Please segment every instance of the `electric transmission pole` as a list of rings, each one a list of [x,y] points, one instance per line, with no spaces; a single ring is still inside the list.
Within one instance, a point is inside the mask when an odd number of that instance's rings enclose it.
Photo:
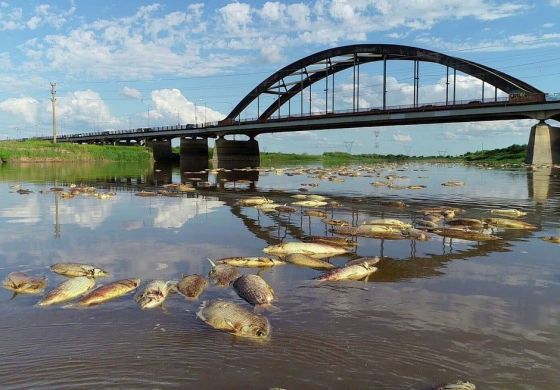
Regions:
[[[55,109],[56,95],[56,85],[55,81],[50,83],[51,87],[51,92],[52,98],[51,96],[52,108],[52,119],[53,137],[52,144],[56,144],[57,135],[56,124],[56,113]]]

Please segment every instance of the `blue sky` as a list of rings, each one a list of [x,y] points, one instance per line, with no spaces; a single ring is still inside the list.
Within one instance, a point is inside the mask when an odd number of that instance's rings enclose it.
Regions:
[[[246,93],[276,70],[302,57],[327,48],[356,43],[389,43],[416,46],[479,62],[506,72],[550,93],[560,92],[560,0],[330,0],[249,2],[217,1],[200,2],[182,1],[151,2],[147,1],[0,1],[0,139],[50,134],[51,130],[50,81],[57,82],[57,108],[59,132],[65,133],[218,120],[226,115]],[[453,154],[526,142],[533,120],[390,127],[375,129],[334,130],[264,135],[258,137],[262,150],[315,153],[350,150],[354,153]],[[390,105],[411,104],[412,62],[393,63],[388,64],[388,99]],[[445,101],[440,93],[445,67],[422,63],[420,78],[420,102]],[[381,74],[378,64],[362,68],[361,87],[361,107],[379,105],[378,87]],[[340,73],[335,84],[336,108],[347,108],[352,73]],[[480,98],[480,82],[461,73],[458,78],[458,99]],[[324,109],[324,97],[317,87],[313,92],[314,110]],[[256,106],[245,113],[246,117],[256,116]]]

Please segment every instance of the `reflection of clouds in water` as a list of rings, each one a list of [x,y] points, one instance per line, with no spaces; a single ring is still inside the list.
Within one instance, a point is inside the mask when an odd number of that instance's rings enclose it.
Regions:
[[[150,207],[157,210],[157,214],[154,220],[154,227],[161,228],[180,228],[189,220],[201,214],[205,214],[214,211],[223,205],[224,203],[220,201],[201,199],[203,198],[180,198],[176,204],[163,199],[157,199]]]
[[[7,223],[34,224],[40,221],[40,208],[38,200],[35,196],[26,200],[25,205],[7,208],[0,210],[0,217],[7,218]]]
[[[144,228],[145,226],[144,220],[139,219],[141,220],[134,220],[126,221],[121,223],[121,228],[128,231],[140,229]]]
[[[114,199],[107,200],[89,199],[72,199],[68,200],[59,200],[58,212],[59,224],[75,224],[79,226],[94,229],[100,226],[106,218],[112,214],[112,209],[118,201]],[[56,207],[54,204],[50,206],[50,214],[54,216],[56,212]]]

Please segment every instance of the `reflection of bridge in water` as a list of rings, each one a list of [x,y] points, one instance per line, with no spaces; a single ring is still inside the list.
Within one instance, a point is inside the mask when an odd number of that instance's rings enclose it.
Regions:
[[[215,181],[195,192],[183,194],[183,197],[210,198],[222,201],[253,235],[268,245],[272,245],[291,238],[299,240],[310,234],[327,235],[327,224],[321,232],[312,232],[310,227],[321,229],[317,224],[318,219],[303,215],[300,210],[294,214],[282,213],[264,213],[255,209],[243,207],[238,204],[238,199],[250,195],[258,195],[268,197],[281,204],[293,201],[292,193],[273,191],[257,191],[256,184],[260,173],[255,170],[239,170],[228,172],[219,172],[212,176],[206,171],[183,171],[184,165],[177,172],[177,167],[170,164],[156,164],[154,171],[144,177],[122,178],[90,183],[105,189],[132,192],[149,189],[156,189],[163,185],[173,183],[174,178],[180,177],[180,182],[185,183],[195,179],[192,183],[208,182],[210,176]],[[409,245],[410,251],[407,259],[395,259],[385,253],[386,240],[366,238],[356,238],[360,242],[373,239],[379,243],[379,252],[375,253],[382,258],[378,272],[372,276],[371,281],[395,281],[413,278],[435,276],[443,274],[442,268],[450,261],[485,257],[494,252],[508,252],[512,241],[527,239],[533,232],[521,230],[508,230],[503,240],[477,243],[472,242],[466,247],[460,245],[461,250],[457,250],[452,238],[443,238],[440,253],[425,253],[418,256],[417,245],[424,245],[412,240],[401,240],[404,245]],[[534,197],[537,207],[549,196],[560,194],[560,180],[558,180],[558,170],[528,171],[527,178],[530,197]],[[333,196],[332,198],[341,204],[340,208],[326,210],[332,213],[336,211],[350,215],[357,220],[359,216],[370,218],[383,216],[388,210],[380,205],[381,197],[373,202],[356,202],[356,198],[341,196]],[[423,202],[418,208],[446,205]],[[464,208],[478,208],[479,204],[471,204],[465,199]],[[413,220],[418,214],[410,210],[407,217]],[[244,183],[235,187],[225,185],[239,181]],[[351,252],[346,258],[356,257]],[[542,222],[533,220],[538,225]]]

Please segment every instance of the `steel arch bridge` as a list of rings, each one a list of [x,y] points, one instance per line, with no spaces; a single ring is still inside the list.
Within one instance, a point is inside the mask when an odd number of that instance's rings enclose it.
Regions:
[[[297,95],[301,93],[300,112],[303,113],[303,90],[322,80],[325,80],[325,91],[328,96],[328,77],[332,77],[332,107],[334,112],[334,74],[353,67],[353,111],[359,111],[359,89],[360,65],[375,62],[383,62],[383,109],[387,109],[387,61],[414,61],[414,106],[418,106],[419,76],[419,62],[438,63],[447,67],[446,91],[446,105],[450,100],[450,68],[453,72],[451,92],[452,102],[455,103],[456,72],[459,71],[476,78],[482,81],[482,98],[484,102],[484,85],[487,84],[494,87],[494,97],[497,101],[497,89],[502,90],[511,97],[527,101],[544,101],[544,93],[531,85],[500,71],[475,62],[416,47],[386,44],[357,44],[328,49],[310,55],[288,65],[271,75],[252,90],[236,105],[223,122],[230,123],[240,116],[243,111],[256,101],[259,121],[266,121],[285,104]],[[260,107],[260,96],[265,94],[275,95],[276,99],[261,112]]]

